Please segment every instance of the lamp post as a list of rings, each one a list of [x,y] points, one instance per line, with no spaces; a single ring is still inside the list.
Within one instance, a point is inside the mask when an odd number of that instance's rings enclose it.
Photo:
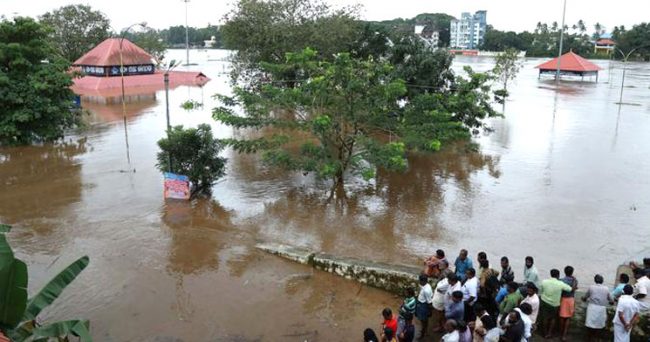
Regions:
[[[182,0],[185,4],[185,25],[186,45],[186,65],[190,65],[189,52],[189,37],[188,16],[188,4],[191,0]]]
[[[169,137],[169,133],[171,130],[170,118],[169,103],[169,72],[178,66],[181,62],[177,63],[176,60],[171,60],[165,69],[164,78],[165,91],[166,107],[166,112],[167,134],[168,139]],[[173,172],[171,152],[168,156],[169,170],[170,174]]]
[[[626,66],[628,58],[637,50],[643,48],[650,47],[650,45],[647,46],[637,47],[631,50],[626,54],[619,48],[615,47],[616,51],[620,53],[623,58],[623,69],[621,85],[620,92],[619,101],[619,105],[623,105],[622,98],[623,98],[624,86],[626,71]]]
[[[558,58],[556,72],[556,82],[559,81],[560,75],[561,60],[563,45],[564,28],[565,24],[566,4],[566,0],[564,0],[562,22],[560,29],[561,30],[559,48],[558,54]]]
[[[136,23],[131,25],[122,31],[120,38],[119,48],[120,60],[121,91],[121,103],[122,107],[123,121],[125,132],[125,136],[127,155],[127,160],[130,169],[130,158],[128,137],[126,109],[125,100],[124,72],[123,53],[123,42],[128,31],[132,28],[136,26],[146,27],[147,23],[145,21],[140,23]]]

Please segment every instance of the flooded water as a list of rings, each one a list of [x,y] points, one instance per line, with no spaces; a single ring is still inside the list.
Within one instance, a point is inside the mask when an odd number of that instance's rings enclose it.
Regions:
[[[88,318],[97,341],[321,341],[357,338],[366,327],[378,328],[381,308],[399,303],[391,295],[261,253],[254,248],[256,241],[284,242],[341,255],[387,262],[416,264],[440,247],[454,257],[460,248],[468,248],[473,257],[483,249],[494,262],[507,254],[520,279],[525,255],[533,255],[541,271],[573,265],[582,284],[589,284],[594,273],[602,273],[611,284],[616,265],[648,248],[650,239],[650,65],[630,63],[623,101],[632,105],[617,106],[621,73],[619,63],[601,62],[600,83],[538,81],[535,67],[541,60],[527,60],[505,107],[505,119],[492,120],[493,133],[478,136],[479,152],[468,152],[458,146],[432,156],[413,156],[405,174],[380,174],[374,182],[351,181],[348,200],[325,204],[328,186],[308,177],[267,168],[255,157],[223,152],[228,159],[228,175],[214,186],[213,200],[198,200],[191,203],[165,203],[162,198],[162,177],[156,169],[156,142],[165,132],[164,92],[142,95],[128,103],[128,160],[120,105],[84,100],[92,126],[86,131],[68,136],[64,145],[0,149],[0,221],[15,225],[9,237],[18,255],[29,264],[31,292],[39,288],[63,266],[82,255],[90,255],[90,266],[44,315],[44,319]],[[232,137],[233,131],[212,121],[210,110],[216,105],[210,95],[229,92],[224,51],[193,52],[195,67],[213,79],[203,88],[180,87],[171,91],[171,123],[192,126],[209,121],[219,137]],[[457,58],[455,68],[468,64],[480,71],[492,67],[490,58]],[[204,108],[186,113],[179,105],[190,98],[204,104]],[[182,57],[185,51],[171,51],[167,58]]]

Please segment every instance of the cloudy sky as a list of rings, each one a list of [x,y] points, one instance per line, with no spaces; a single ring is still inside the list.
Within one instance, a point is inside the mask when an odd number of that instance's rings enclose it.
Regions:
[[[538,21],[546,22],[561,21],[562,0],[327,0],[333,5],[349,5],[357,3],[363,5],[362,16],[366,19],[374,20],[391,19],[397,17],[412,17],[423,12],[442,12],[457,16],[464,11],[488,10],[488,23],[501,30],[533,30]],[[147,21],[151,27],[158,28],[185,24],[184,4],[181,0],[0,0],[0,14],[10,18],[15,15],[36,16],[64,5],[75,3],[84,3],[102,11],[111,19],[114,28],[119,29],[136,22]],[[583,18],[591,32],[594,23],[599,22],[609,29],[621,24],[630,27],[634,24],[650,20],[650,0],[567,0],[567,22],[569,26]],[[209,23],[218,24],[231,6],[233,0],[192,0],[189,4],[189,26],[204,26]]]

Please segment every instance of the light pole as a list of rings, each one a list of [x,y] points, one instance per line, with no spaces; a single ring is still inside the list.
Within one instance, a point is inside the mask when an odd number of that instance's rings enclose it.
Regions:
[[[186,65],[190,65],[189,52],[189,37],[188,16],[188,4],[191,0],[182,0],[185,4],[185,21],[186,49]]]
[[[171,60],[165,69],[164,78],[165,91],[166,105],[166,114],[167,132],[167,136],[169,139],[169,134],[171,130],[170,118],[169,105],[169,71],[170,71],[177,67],[181,62],[177,63],[176,60]],[[169,170],[170,173],[173,173],[171,152],[168,156]]]
[[[556,72],[556,81],[559,81],[560,75],[561,60],[563,45],[564,28],[565,24],[566,4],[566,0],[564,0],[562,22],[560,29],[561,30],[559,48],[558,54],[558,58]]]
[[[650,45],[646,46],[640,47],[637,47],[631,50],[626,54],[619,48],[615,47],[616,51],[620,53],[623,58],[623,69],[621,85],[619,100],[619,105],[623,105],[622,98],[623,98],[624,86],[626,71],[626,66],[628,58],[637,50],[643,48],[650,47]]]
[[[136,23],[131,25],[122,31],[120,38],[119,48],[120,58],[120,65],[121,87],[121,103],[122,107],[123,121],[125,132],[125,137],[127,156],[127,160],[130,169],[130,158],[128,137],[127,122],[125,99],[124,73],[123,52],[123,42],[128,31],[132,28],[136,26],[140,26],[145,28],[147,24],[145,21],[140,23]]]

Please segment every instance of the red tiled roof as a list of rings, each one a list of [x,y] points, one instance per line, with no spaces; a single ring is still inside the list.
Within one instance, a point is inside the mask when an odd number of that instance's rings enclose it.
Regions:
[[[616,42],[611,39],[605,38],[600,38],[602,39],[598,39],[596,42],[597,45],[616,45]]]
[[[85,77],[73,79],[73,83],[72,90],[79,95],[95,95],[107,97],[114,96],[121,96],[121,77],[105,77],[85,76]],[[152,74],[124,76],[125,95],[129,95],[149,93],[164,89],[164,73],[160,70]],[[200,72],[182,71],[169,71],[170,88],[174,88],[183,85],[198,86],[202,86],[210,80],[207,76]]]
[[[120,38],[108,38],[81,57],[74,62],[72,66],[79,66],[83,65],[92,66],[110,66],[121,65],[120,60]],[[123,65],[154,64],[153,57],[144,50],[127,39],[123,39],[122,44],[122,53]]]
[[[561,56],[560,61],[560,71],[571,71],[578,72],[591,71],[595,71],[602,70],[602,68],[574,53],[571,51]],[[557,66],[558,58],[553,59],[535,67],[541,70],[556,70]]]

